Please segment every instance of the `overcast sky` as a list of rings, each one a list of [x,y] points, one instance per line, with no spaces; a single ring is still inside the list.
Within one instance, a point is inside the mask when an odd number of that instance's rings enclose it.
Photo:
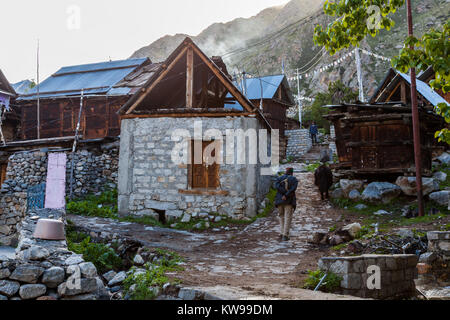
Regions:
[[[2,1],[1,7],[0,24],[1,36],[0,67],[11,83],[26,79],[36,79],[36,55],[37,39],[40,38],[40,49],[41,81],[63,66],[95,62],[128,58],[138,49],[167,34],[183,33],[195,36],[214,22],[226,22],[239,17],[249,17],[268,7],[287,3],[287,0],[121,0],[16,0],[14,1]]]

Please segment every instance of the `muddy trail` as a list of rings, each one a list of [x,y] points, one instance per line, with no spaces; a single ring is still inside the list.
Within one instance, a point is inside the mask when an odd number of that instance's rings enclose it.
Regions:
[[[329,248],[320,248],[306,242],[314,232],[326,231],[337,222],[340,214],[328,201],[322,201],[313,182],[313,173],[294,173],[300,183],[296,192],[298,204],[293,217],[290,241],[284,242],[279,240],[279,229],[278,212],[276,208],[268,217],[262,218],[247,226],[235,226],[226,231],[215,232],[210,230],[196,233],[146,226],[134,223],[120,222],[108,219],[77,216],[70,215],[68,218],[77,226],[90,231],[105,234],[114,234],[120,238],[136,240],[149,247],[166,248],[178,252],[184,259],[183,270],[169,275],[181,280],[184,286],[220,291],[229,291],[229,298],[248,299],[328,299],[353,298],[299,289],[306,277],[306,270],[316,270],[318,259],[329,254]]]

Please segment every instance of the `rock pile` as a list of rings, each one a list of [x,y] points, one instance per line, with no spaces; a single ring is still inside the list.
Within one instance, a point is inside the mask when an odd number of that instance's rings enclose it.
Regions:
[[[37,299],[42,300],[53,300],[62,299],[66,300],[101,299],[109,299],[108,295],[94,265],[89,262],[85,262],[82,257],[68,250],[66,241],[54,241],[35,239],[33,234],[38,218],[65,219],[65,213],[59,210],[39,209],[27,215],[23,222],[19,226],[19,242],[16,252],[16,259],[11,259],[4,257],[0,257],[0,299],[21,300]]]
[[[308,242],[315,244],[330,245],[334,246],[351,241],[357,237],[358,233],[361,229],[361,225],[358,223],[354,223],[345,226],[335,231],[326,233],[320,232],[316,232]]]

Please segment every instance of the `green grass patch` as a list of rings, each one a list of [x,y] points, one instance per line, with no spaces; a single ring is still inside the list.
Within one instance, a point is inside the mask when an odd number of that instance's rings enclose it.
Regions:
[[[331,272],[328,272],[326,277],[319,288],[320,291],[327,292],[335,292],[340,288],[340,284],[343,278]],[[318,270],[312,271],[308,270],[309,275],[305,282],[303,288],[313,290],[316,288],[320,281],[325,275],[325,271]]]
[[[167,272],[184,270],[178,265],[184,260],[176,253],[171,251],[160,249],[155,249],[160,257],[158,260],[157,264],[152,264],[148,263],[144,266],[145,270],[143,273],[142,270],[138,271],[136,267],[131,268],[131,273],[124,282],[124,292],[129,295],[130,300],[152,300],[156,298],[158,290],[162,288],[165,283],[179,283],[179,279],[171,280],[166,274]]]
[[[107,218],[117,218],[118,207],[117,206],[117,201],[118,193],[116,188],[115,190],[105,191],[100,196],[90,195],[86,196],[85,198],[72,200],[67,202],[66,209],[69,214],[72,214],[86,216],[91,216]]]
[[[317,163],[314,163],[307,165],[305,169],[309,172],[315,172],[315,170],[322,164],[319,162],[315,162]]]
[[[119,271],[123,264],[122,260],[113,249],[104,244],[92,242],[90,237],[84,233],[74,231],[71,227],[68,227],[67,238],[68,249],[78,254],[82,254],[84,261],[91,262],[96,266],[98,272],[101,274],[111,270]]]

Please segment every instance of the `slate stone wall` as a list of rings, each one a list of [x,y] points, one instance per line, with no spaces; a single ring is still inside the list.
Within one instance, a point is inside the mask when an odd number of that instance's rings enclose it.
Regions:
[[[172,151],[178,142],[171,140],[172,133],[177,129],[186,129],[192,138],[194,137],[194,121],[202,121],[202,129],[204,134],[208,129],[217,129],[224,140],[222,151],[225,159],[227,152],[225,135],[227,130],[238,129],[261,129],[258,119],[242,117],[227,117],[223,118],[152,118],[126,119],[122,121],[119,169],[119,214],[124,215],[153,215],[155,210],[162,210],[168,218],[179,218],[185,213],[216,213],[239,219],[256,215],[262,201],[269,190],[271,183],[271,176],[261,176],[261,165],[235,164],[224,163],[220,165],[219,173],[220,181],[220,191],[227,193],[218,195],[206,194],[184,194],[179,191],[189,189],[188,180],[188,166],[184,164],[177,164],[172,161]],[[234,159],[237,163],[237,144],[235,144],[234,153]],[[246,143],[246,153],[248,158],[249,143]],[[187,147],[189,138],[182,145]]]

